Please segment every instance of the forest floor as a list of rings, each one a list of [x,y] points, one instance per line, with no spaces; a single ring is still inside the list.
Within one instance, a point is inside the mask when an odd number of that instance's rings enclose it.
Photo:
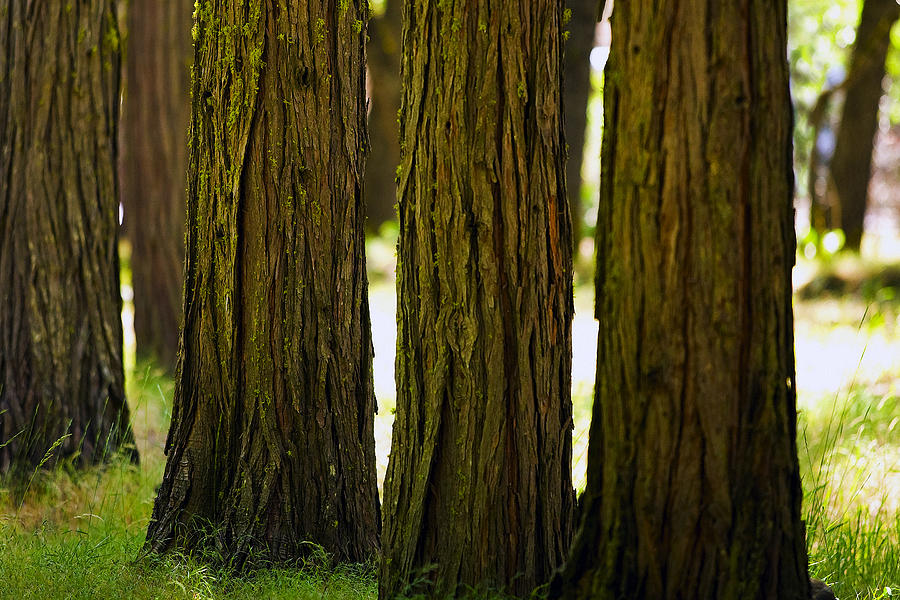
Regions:
[[[884,278],[882,265],[839,259],[828,264],[801,262],[796,271],[797,285],[806,291],[795,298],[796,348],[799,418],[798,443],[805,494],[804,517],[807,521],[811,573],[832,583],[839,598],[877,600],[898,596],[900,582],[900,285]],[[135,467],[122,461],[77,474],[61,470],[36,474],[23,491],[0,487],[0,599],[91,598],[295,598],[374,599],[377,587],[371,570],[348,567],[331,568],[314,559],[294,570],[272,569],[241,577],[215,569],[192,557],[170,556],[155,562],[137,560],[164,465],[163,447],[172,403],[172,380],[147,363],[135,365],[132,357],[127,365],[128,395],[142,464]],[[370,303],[375,344],[375,386],[379,404],[376,429],[379,482],[383,478],[389,448],[394,400],[393,364],[395,331],[395,291],[387,269],[372,274]],[[593,290],[589,284],[576,289],[576,315],[573,327],[574,477],[577,487],[583,488],[596,351],[597,324],[592,317]],[[390,253],[390,249],[369,248],[377,267],[378,252]],[[126,332],[131,316],[125,309]],[[125,344],[133,350],[133,337]]]

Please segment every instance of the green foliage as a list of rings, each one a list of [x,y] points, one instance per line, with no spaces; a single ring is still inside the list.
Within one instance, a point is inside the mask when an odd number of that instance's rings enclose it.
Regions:
[[[377,17],[382,15],[386,9],[387,0],[369,0],[369,8],[373,17]]]
[[[900,313],[900,264],[863,260],[858,255],[834,254],[823,251],[818,254],[823,260],[814,261],[800,260],[797,269],[807,272],[797,292],[798,297],[805,300],[814,299],[854,302],[863,307],[864,314],[859,326],[870,332],[884,331],[894,332],[899,324],[898,317]],[[813,236],[816,232],[811,230],[807,237]]]
[[[592,239],[595,232],[598,208],[600,177],[600,151],[603,128],[603,74],[592,69],[591,74],[591,91],[588,101],[584,152],[583,157],[581,186],[579,193],[584,212],[584,220],[582,224],[584,235]],[[591,279],[592,274],[584,279]],[[591,251],[591,260],[593,256]]]
[[[827,262],[831,261],[844,247],[846,240],[844,232],[840,229],[820,232],[811,227],[802,235],[797,238],[798,251],[802,253],[804,257],[811,260],[815,258]]]
[[[803,195],[814,132],[809,121],[809,115],[819,96],[825,87],[827,73],[832,69],[846,68],[858,21],[861,4],[858,0],[841,0],[825,3],[814,0],[792,0],[789,4],[789,57],[791,69],[791,85],[796,117],[794,134],[795,164],[799,194]]]
[[[822,2],[818,0],[790,0],[789,5],[789,54],[792,92],[796,113],[794,137],[795,147],[795,166],[800,196],[805,194],[804,188],[813,133],[809,120],[809,114],[826,85],[826,76],[831,69],[847,69],[862,5],[862,0],[835,0],[831,2]],[[900,75],[900,24],[896,24],[892,31],[892,47],[888,54],[887,63],[888,74],[896,80]],[[889,87],[889,100],[886,107],[891,123],[900,123],[900,86],[894,85]],[[830,113],[833,119],[838,119],[837,106],[833,106]]]
[[[366,255],[367,267],[370,282],[383,282],[390,281],[392,286],[397,262],[397,242],[399,234],[399,224],[394,220],[389,220],[380,225],[378,236],[368,236],[366,240]]]

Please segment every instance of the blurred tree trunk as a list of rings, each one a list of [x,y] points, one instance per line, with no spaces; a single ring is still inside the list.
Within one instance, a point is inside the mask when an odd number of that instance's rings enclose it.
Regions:
[[[420,575],[430,580],[429,598],[454,594],[458,585],[502,587],[513,594],[526,595],[561,563],[569,544],[574,494],[571,482],[571,398],[572,245],[565,187],[561,109],[562,3],[558,0],[513,0],[503,3],[450,0],[439,5],[416,1],[404,10],[403,53],[404,98],[401,119],[400,222],[398,289],[397,411],[385,489],[385,517],[379,597],[392,599]]]
[[[366,561],[377,551],[380,518],[375,474],[372,357],[364,250],[362,183],[366,134],[364,84],[365,1],[349,0],[340,13],[329,0],[288,0],[272,5],[235,0],[202,5],[196,16],[185,289],[185,316],[170,432],[166,443],[167,465],[147,533],[147,549],[161,553],[174,546],[190,550],[211,547],[234,567],[256,559],[286,563],[310,552],[312,541],[342,561]]]
[[[865,0],[851,56],[841,120],[830,170],[832,182],[839,202],[841,218],[840,222],[846,237],[845,248],[859,251],[863,232],[865,212],[867,206],[869,181],[871,177],[873,146],[878,123],[878,109],[880,100],[884,93],[885,61],[890,42],[890,29],[900,16],[900,4],[895,0]]]
[[[810,225],[818,231],[823,232],[839,226],[839,207],[834,198],[833,186],[821,185],[828,180],[828,166],[833,156],[833,147],[829,147],[829,142],[833,142],[833,132],[829,117],[830,106],[836,94],[843,92],[846,80],[839,85],[828,87],[821,92],[808,115],[808,122],[813,132],[808,164],[806,188],[810,203]]]
[[[122,117],[121,195],[128,235],[132,243],[131,267],[133,278],[135,316],[134,324],[138,356],[155,357],[166,369],[174,369],[181,315],[184,245],[184,225],[188,127],[190,110],[189,95],[192,3],[188,1],[159,2],[150,0],[132,0],[129,6],[124,103]]]
[[[136,460],[124,391],[122,357],[122,334],[117,245],[117,180],[115,171],[119,78],[119,52],[115,5],[111,0],[80,2],[75,10],[63,3],[4,0],[0,5],[0,473],[36,467],[55,443],[52,464],[62,457],[72,458],[79,466],[101,461],[122,446]]]
[[[184,227],[186,188],[187,143],[190,109],[191,16],[194,4],[189,0],[131,0],[128,12],[125,88],[122,124],[121,196],[132,247],[131,263],[134,293],[134,324],[138,355],[155,358],[167,369],[174,369],[181,318],[184,250]]]
[[[369,157],[365,175],[365,188],[368,210],[367,228],[375,233],[384,222],[396,221],[396,173],[400,158],[398,123],[397,121],[401,95],[400,70],[402,0],[386,0],[384,14],[371,21],[369,26],[368,63],[371,93],[370,110],[368,119],[371,153]]]
[[[596,389],[581,523],[565,568],[552,587],[551,598],[616,598],[809,599],[809,588],[796,441],[796,420],[790,271],[796,254],[792,214],[791,112],[786,55],[786,2],[660,4],[649,0],[616,3],[612,21],[612,48],[604,93],[605,119],[597,242],[596,318],[600,321]]]
[[[567,187],[568,196],[573,225],[573,242],[576,249],[582,235],[584,214],[584,208],[581,201],[582,168],[587,120],[587,110],[591,89],[591,79],[590,54],[593,48],[596,27],[599,16],[597,0],[568,0],[567,5],[571,10],[571,16],[567,28],[569,34],[565,46],[563,109],[568,156],[566,167]]]

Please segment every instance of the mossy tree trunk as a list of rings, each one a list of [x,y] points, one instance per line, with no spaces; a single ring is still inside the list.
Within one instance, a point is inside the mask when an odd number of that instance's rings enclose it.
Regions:
[[[407,4],[404,11],[399,209],[400,225],[398,285],[397,411],[385,488],[385,516],[379,597],[392,598],[422,574],[431,583],[422,589],[434,598],[454,594],[458,585],[500,587],[524,596],[562,562],[569,543],[574,496],[571,481],[571,360],[572,266],[570,226],[564,183],[564,155],[561,114],[562,4],[557,0],[514,0],[506,2],[451,0],[440,4],[418,1]]]
[[[73,3],[6,0],[0,3],[0,473],[34,468],[59,440],[51,456],[72,458],[80,465],[97,462],[124,445],[136,460],[123,384],[121,305],[118,274],[116,144],[119,85],[119,53],[115,3],[110,0],[96,0]]]
[[[584,209],[581,199],[582,169],[587,121],[587,110],[591,89],[591,77],[590,54],[593,49],[596,26],[599,16],[597,0],[571,0],[565,3],[571,11],[570,19],[567,24],[568,38],[565,44],[564,97],[565,132],[568,154],[566,169],[568,198],[573,222],[573,242],[576,246],[581,239],[583,227]]]
[[[895,0],[865,0],[852,52],[845,90],[845,99],[833,157],[830,166],[831,180],[840,208],[840,224],[846,236],[846,247],[855,250],[860,248],[868,199],[868,188],[871,177],[874,140],[878,125],[879,102],[884,94],[885,60],[891,43],[890,34],[892,26],[900,16],[900,4]]]
[[[138,355],[155,358],[167,369],[174,369],[181,318],[184,251],[184,231],[188,137],[190,105],[191,17],[193,2],[189,0],[130,0],[128,14],[125,90],[122,118],[121,198],[125,211],[125,223],[132,246],[131,264],[134,295],[134,326]]]
[[[364,52],[366,6],[363,0],[335,4],[327,0],[270,2],[232,0],[200,3],[196,12],[185,294],[185,316],[164,479],[158,493],[147,535],[147,550],[161,553],[172,547],[198,551],[210,546],[233,565],[245,565],[250,558],[286,563],[308,553],[312,541],[340,560],[365,561],[378,549],[379,512],[374,458],[372,358],[364,251],[362,181],[365,155]]]
[[[598,366],[582,518],[567,565],[552,587],[553,597],[605,599],[807,599],[809,590],[796,442],[796,420],[790,273],[796,252],[792,215],[791,114],[786,57],[786,2],[707,3],[616,2],[612,20],[612,50],[606,73],[601,195],[597,232],[596,316],[599,321]]]
[[[383,223],[396,220],[396,172],[400,157],[398,115],[401,98],[400,69],[402,0],[386,0],[384,13],[371,21],[369,27],[368,58],[371,98],[370,111],[368,119],[369,133],[372,151],[367,164],[365,180],[367,203],[367,228],[375,233]]]

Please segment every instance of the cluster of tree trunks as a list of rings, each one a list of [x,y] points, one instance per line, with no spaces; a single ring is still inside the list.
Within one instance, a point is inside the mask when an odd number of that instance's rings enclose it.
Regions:
[[[657,4],[647,0],[616,3],[604,94],[605,118],[600,206],[597,229],[596,317],[600,322],[595,397],[581,522],[566,567],[553,586],[558,598],[810,598],[795,437],[796,419],[790,274],[795,252],[792,212],[791,114],[786,57],[786,2],[730,4],[686,3]]]
[[[562,83],[564,14],[561,0],[412,0],[403,10],[400,124],[397,409],[385,494],[379,597],[409,593],[448,597],[467,587],[494,587],[524,597],[567,561],[550,586],[554,598],[810,598],[797,455],[790,272],[795,250],[792,219],[791,118],[786,59],[786,1],[733,4],[619,2],[606,83],[596,294],[600,334],[587,485],[577,525],[571,479],[572,229],[566,190]],[[147,533],[147,551],[212,549],[232,565],[294,561],[317,544],[342,561],[370,561],[378,550],[381,519],[375,479],[371,337],[365,272],[363,183],[367,145],[365,89],[366,0],[283,0],[277,3],[234,1],[196,4],[181,339],[166,467]],[[113,0],[63,3],[7,0],[0,6],[0,173],[5,179],[0,195],[0,471],[38,462],[50,446],[85,463],[130,442],[123,391],[116,246],[118,41]],[[163,132],[149,149],[139,142],[148,116],[132,98],[128,194],[137,230],[161,215],[159,237],[168,232],[178,205],[178,106],[162,90],[184,81],[180,60],[151,53],[131,68],[153,72],[129,93],[159,102]],[[145,48],[184,5],[137,5],[149,31],[132,26],[135,48]],[[161,159],[152,184],[133,172],[152,154]],[[178,269],[171,246],[147,263]],[[172,342],[148,333],[147,345],[164,357]],[[575,20],[594,22],[598,13],[585,4]],[[397,2],[390,3],[384,19],[397,19]],[[171,39],[183,49],[183,30]]]
[[[366,0],[349,0],[338,11],[330,0],[288,0],[280,3],[232,2],[199,4],[194,21],[195,49],[189,173],[184,324],[170,431],[166,442],[167,464],[147,534],[147,549],[160,553],[174,546],[196,551],[211,546],[237,566],[253,559],[288,563],[311,551],[310,540],[341,561],[367,561],[377,549],[380,518],[375,475],[372,357],[364,250],[363,176],[366,150],[364,75]]]
[[[184,251],[184,231],[188,137],[190,109],[191,17],[194,3],[190,0],[132,0],[128,7],[124,99],[122,113],[121,197],[125,212],[124,227],[132,245],[131,266],[134,295],[134,328],[138,355],[154,359],[168,370],[174,369],[181,319]]]
[[[5,0],[0,6],[0,270],[0,473],[33,468],[66,457],[81,466],[99,461],[121,448],[137,459],[129,426],[129,416],[124,394],[118,251],[116,144],[119,97],[119,39],[114,0],[69,3]]]

